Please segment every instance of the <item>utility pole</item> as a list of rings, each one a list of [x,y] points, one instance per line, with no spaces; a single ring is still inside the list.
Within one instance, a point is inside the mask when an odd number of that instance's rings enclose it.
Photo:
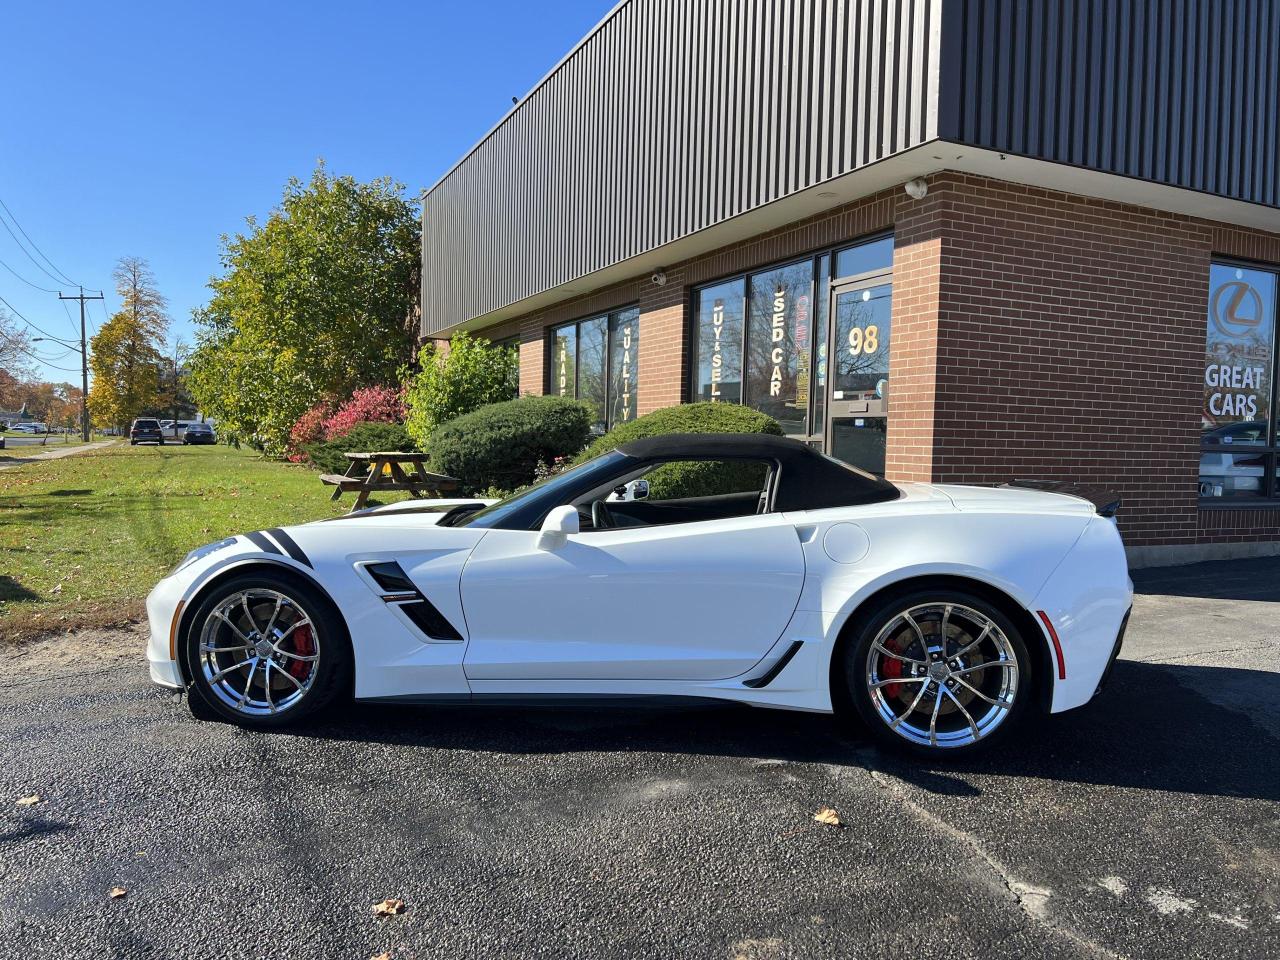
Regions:
[[[82,367],[82,395],[81,426],[82,440],[88,442],[90,438],[89,425],[89,417],[87,405],[88,384],[87,377],[87,348],[85,304],[86,300],[104,300],[103,294],[85,296],[82,285],[77,296],[66,296],[58,294],[60,300],[78,300],[80,308],[80,336]]]

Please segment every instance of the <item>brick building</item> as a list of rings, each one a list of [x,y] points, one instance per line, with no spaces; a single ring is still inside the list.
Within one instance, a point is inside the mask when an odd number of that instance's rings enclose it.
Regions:
[[[578,395],[596,403],[601,426],[696,398],[745,403],[776,416],[790,434],[892,479],[988,483],[1029,476],[1101,483],[1123,493],[1122,529],[1138,564],[1280,552],[1275,320],[1280,269],[1280,0],[805,0],[624,0],[424,196],[423,337],[444,338],[463,328],[520,344],[521,392]]]

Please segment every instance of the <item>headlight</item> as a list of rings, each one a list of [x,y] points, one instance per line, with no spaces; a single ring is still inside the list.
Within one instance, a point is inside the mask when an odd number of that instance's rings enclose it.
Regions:
[[[171,571],[170,576],[199,559],[219,550],[233,545],[236,541],[235,536],[223,540],[198,547],[189,552],[181,562]]]

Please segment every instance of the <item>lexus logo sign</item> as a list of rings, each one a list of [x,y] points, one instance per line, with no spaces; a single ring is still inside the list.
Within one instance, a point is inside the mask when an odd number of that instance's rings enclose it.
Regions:
[[[1246,339],[1261,323],[1263,316],[1263,303],[1258,291],[1244,280],[1238,279],[1221,284],[1211,295],[1210,312],[1215,326],[1222,335],[1235,339]]]

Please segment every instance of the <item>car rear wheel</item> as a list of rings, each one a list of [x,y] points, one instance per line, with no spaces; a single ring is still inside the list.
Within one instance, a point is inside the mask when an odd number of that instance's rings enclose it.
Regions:
[[[1023,638],[1008,617],[989,601],[962,591],[930,590],[892,598],[861,620],[858,635],[845,649],[845,678],[852,703],[873,734],[886,745],[932,756],[969,754],[986,748],[1019,725],[1032,691],[1030,660]]]
[[[240,576],[219,585],[203,599],[189,621],[186,631],[184,654],[192,712],[201,719],[211,714],[248,727],[277,727],[293,723],[324,709],[349,688],[352,669],[351,647],[336,609],[316,588],[295,577],[263,573]]]

